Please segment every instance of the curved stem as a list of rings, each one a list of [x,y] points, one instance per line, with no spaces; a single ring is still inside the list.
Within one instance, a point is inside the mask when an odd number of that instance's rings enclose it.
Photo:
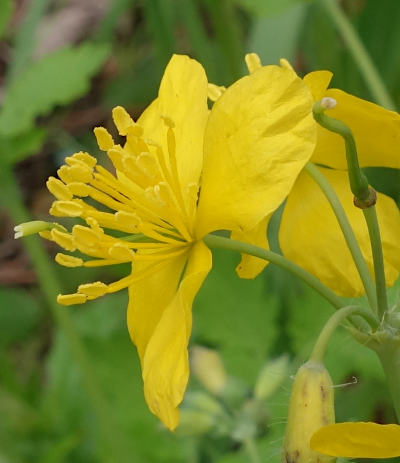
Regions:
[[[347,306],[339,309],[331,316],[324,326],[315,344],[309,360],[322,362],[327,347],[330,339],[336,329],[341,323],[343,320],[351,315],[356,314],[360,315],[366,319],[373,326],[377,328],[379,321],[364,308],[357,306]]]
[[[338,5],[337,0],[323,0],[322,2],[332,20],[335,24],[340,32],[360,71],[376,101],[387,109],[396,110],[395,104],[386,88],[384,83],[368,53],[350,21]]]
[[[329,202],[337,219],[348,247],[350,251],[357,269],[366,292],[369,303],[372,309],[377,313],[377,304],[375,290],[375,285],[356,238],[352,228],[349,222],[343,207],[338,198],[334,189],[324,176],[315,165],[309,162],[305,167],[305,170],[319,186]]]
[[[384,262],[382,246],[379,225],[377,218],[375,205],[366,209],[362,209],[367,225],[370,239],[373,258],[376,287],[377,302],[378,308],[378,313],[381,319],[383,318],[384,314],[388,309],[385,274],[384,269]]]
[[[202,239],[210,248],[218,248],[232,250],[251,255],[273,263],[295,275],[310,286],[328,301],[337,309],[341,308],[343,305],[342,300],[320,281],[314,276],[296,264],[287,259],[281,255],[254,245],[211,234],[209,234]]]
[[[351,129],[343,122],[327,115],[323,112],[328,109],[324,104],[324,99],[321,100],[316,102],[313,107],[313,114],[316,121],[323,127],[330,131],[338,134],[343,137],[345,143],[346,155],[346,159],[348,167],[348,173],[351,190],[355,197],[362,201],[368,200],[370,196],[369,186],[368,181],[365,175],[361,170],[359,164],[356,145]]]

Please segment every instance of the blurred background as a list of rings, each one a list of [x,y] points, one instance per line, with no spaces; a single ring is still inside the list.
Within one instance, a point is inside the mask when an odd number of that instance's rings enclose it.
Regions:
[[[186,53],[203,63],[211,82],[227,86],[245,73],[244,53],[257,51],[264,64],[277,63],[282,56],[288,59],[300,75],[319,69],[329,69],[335,74],[331,85],[392,108],[400,103],[400,2],[396,0],[309,0],[0,0],[0,351],[0,463],[73,463],[178,462],[202,463],[279,462],[287,405],[294,372],[309,354],[319,331],[332,310],[319,296],[283,272],[271,266],[253,281],[238,280],[234,270],[240,256],[226,252],[214,252],[215,265],[194,304],[193,359],[192,376],[182,411],[182,424],[173,435],[164,429],[145,406],[136,350],[129,340],[125,320],[127,293],[118,293],[78,307],[57,307],[54,294],[73,291],[82,281],[111,281],[127,273],[125,268],[65,269],[52,263],[57,247],[32,237],[14,242],[13,225],[31,219],[49,220],[48,211],[52,198],[45,187],[47,177],[54,174],[65,156],[83,149],[107,163],[98,149],[91,129],[102,124],[111,130],[110,111],[116,105],[124,105],[135,118],[157,94],[159,80],[172,53]],[[382,423],[395,421],[382,372],[375,356],[357,343],[341,328],[331,342],[326,362],[336,385],[337,420],[374,420]],[[400,175],[395,169],[369,169],[371,183],[400,202]],[[278,250],[279,210],[269,229],[273,249]],[[377,69],[378,83],[371,82],[363,46]],[[390,298],[394,301],[399,290],[393,288]]]

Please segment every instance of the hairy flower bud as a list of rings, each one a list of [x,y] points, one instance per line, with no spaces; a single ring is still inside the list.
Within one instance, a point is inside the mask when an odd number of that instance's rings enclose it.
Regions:
[[[290,402],[288,420],[284,440],[282,454],[282,463],[334,463],[336,459],[319,453],[310,449],[310,440],[312,435],[321,427],[334,423],[335,419],[334,412],[334,394],[332,381],[328,372],[322,363],[313,361],[309,361],[301,366],[297,373],[293,384]]]

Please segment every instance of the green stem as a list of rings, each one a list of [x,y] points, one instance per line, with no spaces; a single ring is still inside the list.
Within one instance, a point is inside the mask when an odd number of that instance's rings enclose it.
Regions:
[[[24,244],[36,273],[39,285],[53,316],[65,337],[69,345],[72,354],[80,368],[84,384],[98,420],[103,439],[107,447],[107,455],[104,455],[104,461],[110,462],[115,461],[126,461],[125,457],[120,450],[119,437],[116,429],[112,422],[112,415],[101,391],[84,347],[75,329],[68,310],[56,304],[56,298],[61,286],[55,276],[54,270],[40,241],[37,236],[30,236],[23,240]],[[13,173],[3,167],[1,178],[3,190],[3,205],[8,211],[15,224],[31,221],[29,213],[24,205]]]
[[[332,304],[337,309],[341,308],[343,304],[340,298],[336,295],[318,279],[296,264],[287,259],[281,255],[254,245],[211,234],[209,234],[202,239],[209,247],[233,250],[260,258],[275,264],[296,276],[306,283]]]
[[[330,100],[326,98],[316,102],[313,107],[313,114],[316,121],[323,127],[330,131],[338,134],[342,136],[345,142],[346,153],[346,157],[348,168],[348,173],[351,190],[355,197],[362,201],[365,201],[369,199],[370,195],[368,180],[361,170],[359,165],[356,144],[350,128],[345,123],[341,121],[326,115],[324,111],[330,108],[324,105],[324,100]],[[336,101],[331,99],[332,102]]]
[[[358,67],[372,94],[378,103],[388,109],[395,110],[396,108],[395,104],[386,88],[384,83],[368,53],[351,23],[339,6],[337,0],[321,0],[331,18],[340,32]]]
[[[399,424],[400,422],[400,342],[398,337],[393,337],[389,336],[381,342],[379,346],[374,349],[378,356],[384,371],[392,398],[394,407]]]
[[[329,202],[337,219],[348,247],[350,251],[364,287],[370,306],[377,313],[377,304],[375,290],[375,285],[354,233],[346,215],[345,211],[334,189],[317,167],[313,164],[309,162],[305,167],[305,170],[319,186]]]
[[[315,344],[309,360],[322,362],[330,339],[336,329],[342,322],[345,319],[351,315],[356,314],[360,315],[369,321],[369,323],[376,328],[378,325],[378,320],[374,317],[364,308],[357,306],[347,306],[339,309],[331,316],[324,326]]]
[[[375,277],[378,312],[381,319],[383,319],[385,313],[388,309],[386,286],[384,267],[384,262],[382,246],[379,225],[377,218],[376,209],[374,206],[368,208],[362,209],[367,225],[371,244],[373,259]]]
[[[244,439],[243,442],[245,448],[249,458],[250,463],[261,463],[261,459],[255,442],[253,438],[247,437],[249,438]]]

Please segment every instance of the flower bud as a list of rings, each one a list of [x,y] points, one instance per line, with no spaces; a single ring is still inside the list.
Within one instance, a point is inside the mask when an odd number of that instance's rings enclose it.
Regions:
[[[290,401],[288,420],[283,444],[282,457],[282,463],[332,463],[337,460],[332,457],[320,454],[310,448],[310,440],[313,434],[320,428],[335,422],[334,407],[334,394],[332,381],[328,372],[322,363],[313,361],[309,361],[301,366],[297,373],[293,383]]]
[[[192,350],[192,371],[200,383],[210,392],[215,395],[219,395],[226,385],[227,377],[222,361],[218,353],[214,350],[199,346],[195,346]]]

